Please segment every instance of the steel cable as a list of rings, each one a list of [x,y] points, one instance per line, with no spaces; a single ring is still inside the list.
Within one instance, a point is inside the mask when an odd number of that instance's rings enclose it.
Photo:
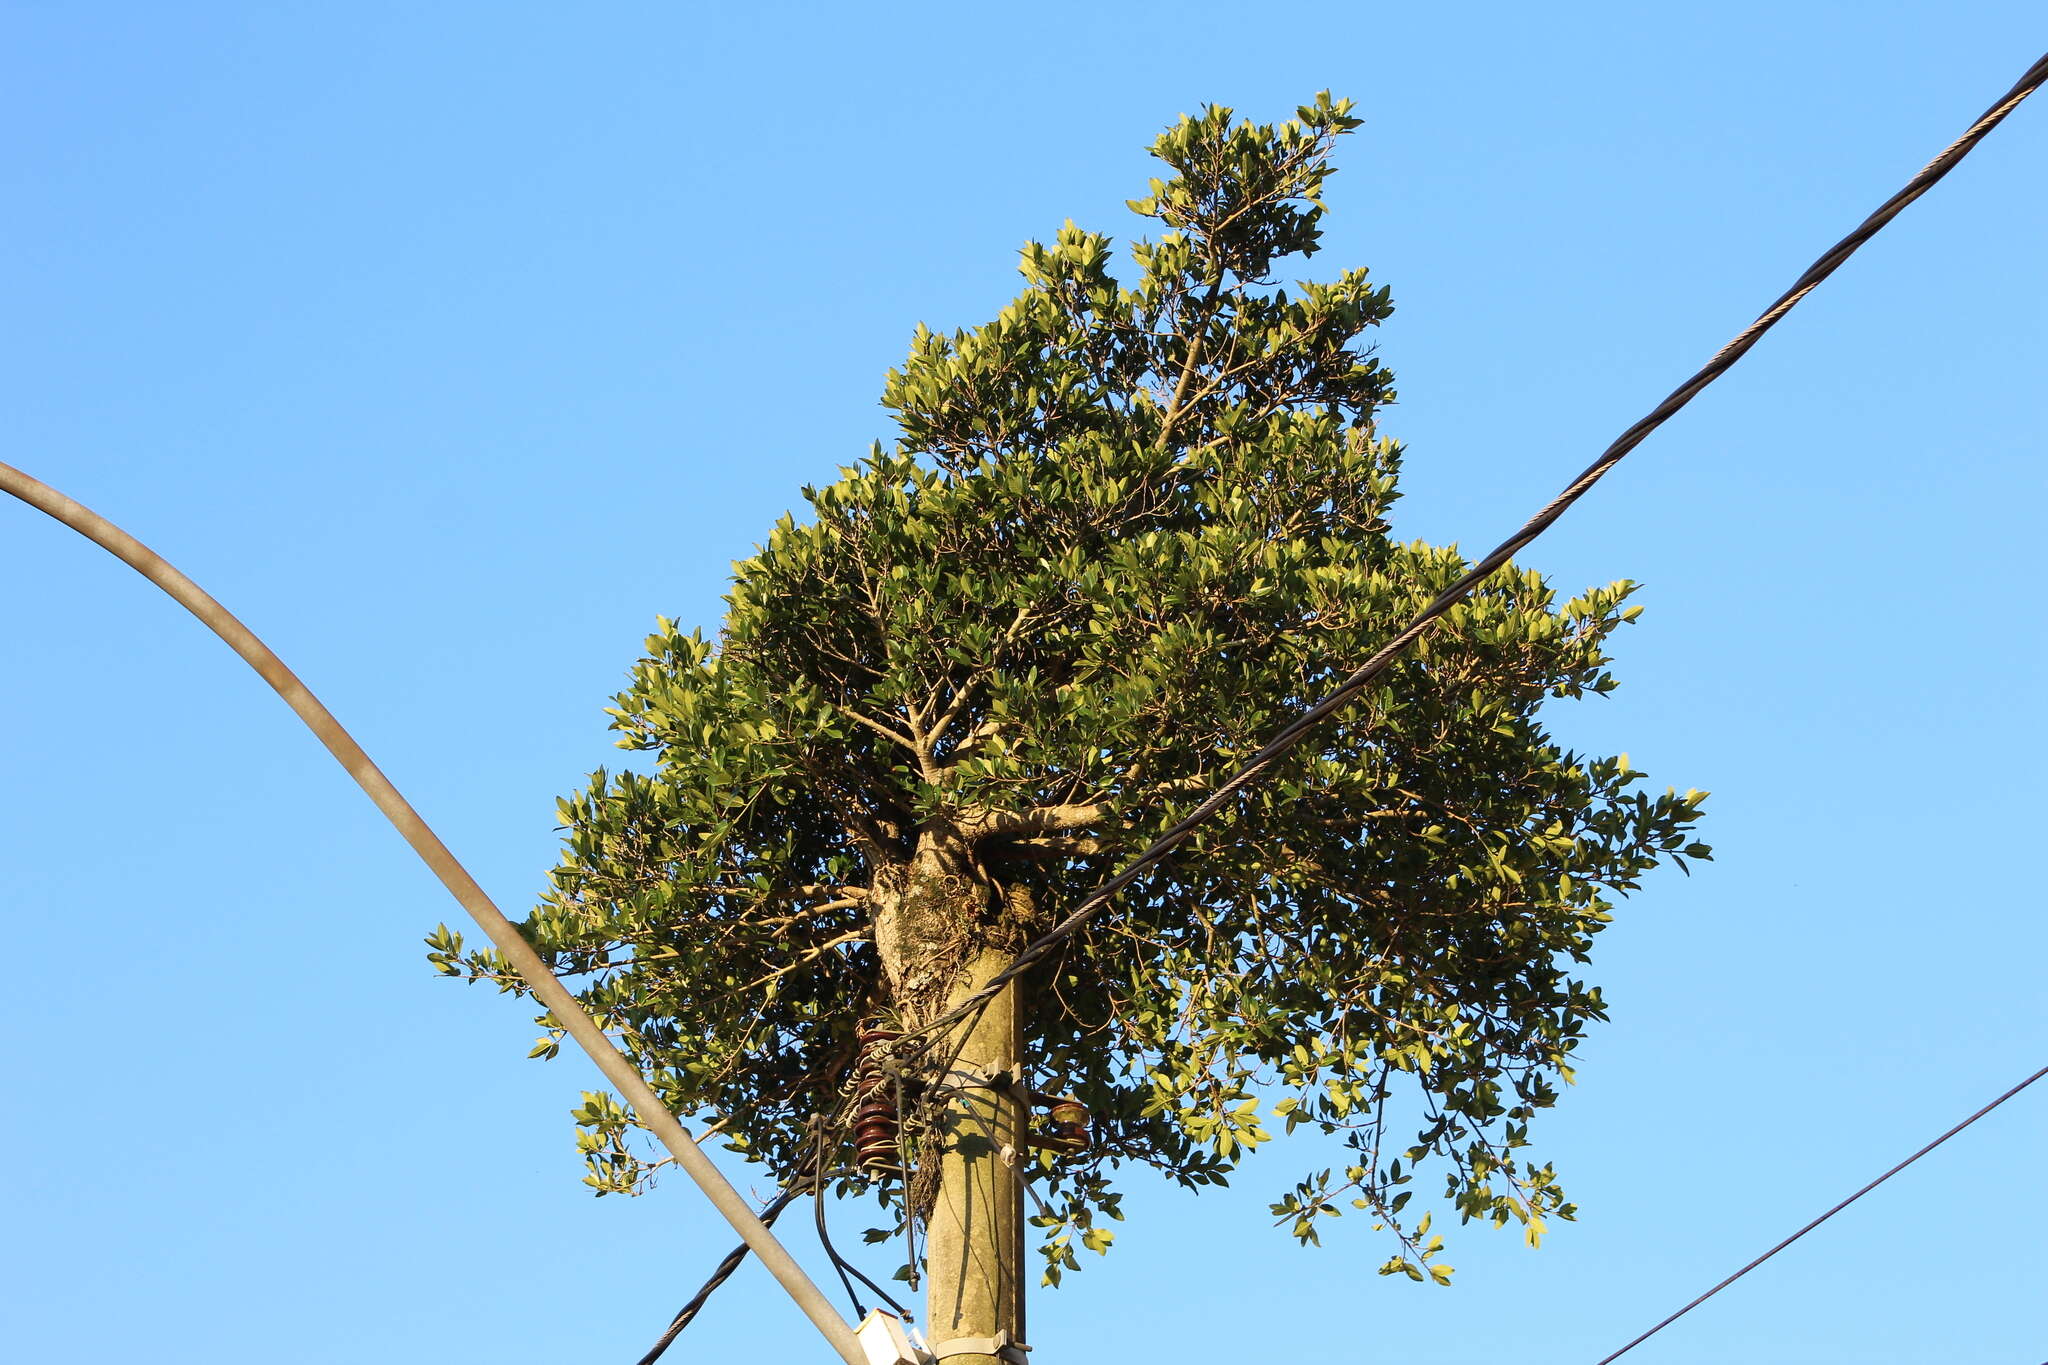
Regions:
[[[1741,359],[1757,341],[1866,242],[1955,167],[1997,125],[2048,78],[2048,55],[2043,56],[1960,136],[1850,233],[1821,256],[1778,298],[1679,387],[1624,432],[1541,510],[1439,595],[1335,689],[1250,756],[1228,779],[1043,935],[1029,943],[983,987],[913,1033],[928,1038],[980,1009],[1012,980],[1050,956],[1152,866],[1160,862],[1238,794],[1255,785],[1316,726],[1351,702],[1454,606],[1548,528],[1647,437]]]
[[[1608,1365],[1743,1277],[1890,1179],[2048,1074],[2048,1067],[2044,1067],[2016,1085],[1748,1263],[1620,1348],[1598,1361],[1595,1365]]]
[[[0,463],[0,489],[31,505],[115,555],[172,598],[217,635],[263,678],[317,737],[489,938],[541,1003],[633,1107],[637,1117],[726,1218],[847,1365],[866,1365],[866,1356],[852,1330],[656,1094],[639,1069],[618,1050],[577,997],[553,973],[444,843],[335,717],[266,644],[212,596],[136,538],[88,508],[11,465]]]
[[[1410,623],[1319,703],[1304,713],[1247,760],[1235,774],[1048,932],[1032,942],[979,991],[913,1033],[925,1039],[985,1007],[1006,984],[1048,956],[1226,803],[1230,796],[1249,787],[1321,721],[1349,702],[1448,610],[1545,530],[1632,450],[1741,358],[1762,336],[1869,239],[1942,178],[2048,76],[2048,55],[2042,56],[2015,85],[1900,190],[1813,264],[1772,304],[1690,378],[1626,431],[1529,521],[1423,609]],[[1601,1362],[1606,1365],[1735,1281],[2047,1073],[2046,1068],[2013,1089]],[[729,1258],[693,1305],[721,1283],[743,1251]],[[924,1048],[907,1035],[898,1045],[908,1050]]]

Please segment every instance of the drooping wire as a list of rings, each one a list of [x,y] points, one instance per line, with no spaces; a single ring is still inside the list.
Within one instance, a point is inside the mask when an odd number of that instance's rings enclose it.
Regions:
[[[864,1319],[869,1311],[851,1282],[856,1279],[905,1321],[915,1321],[914,1315],[885,1289],[839,1253],[830,1235],[825,1207],[826,1183],[836,1175],[828,1166],[828,1159],[846,1139],[851,1125],[848,1115],[850,1100],[829,1117],[821,1113],[816,1124],[816,1141],[812,1162],[816,1175],[813,1182],[815,1227],[821,1248],[832,1263],[854,1309],[856,1321]]]
[[[853,1308],[856,1322],[865,1319],[868,1310],[856,1290],[848,1273],[850,1266],[837,1252],[830,1238],[825,1210],[825,1178],[821,1170],[813,1182],[814,1221],[819,1242],[833,1266]]]
[[[1027,1173],[1031,1144],[1028,1112],[1020,1125],[1017,1143],[1013,1150],[1015,1161],[1002,1159],[1003,1138],[994,1119],[981,1114],[977,1105],[963,1102],[953,1111],[962,1115],[997,1152],[998,1165],[1011,1173],[1023,1194],[1035,1207],[1041,1216],[1050,1219],[1055,1217],[1048,1205],[1032,1186]],[[943,1085],[932,1087],[943,1098],[963,1097],[980,1089]]]
[[[848,1280],[849,1276],[860,1281],[904,1321],[914,1321],[916,1317],[887,1291],[838,1253],[830,1238],[824,1208],[824,1182],[821,1177],[816,1188],[816,1224],[821,1245],[838,1272],[854,1305],[857,1319],[866,1317],[867,1309]]]
[[[1802,1227],[1694,1299],[1612,1353],[1602,1358],[1596,1365],[1608,1365],[1670,1325],[1857,1201],[2048,1074],[2048,1067],[2043,1067]]]
[[[1851,232],[1814,262],[1783,294],[1682,384],[1622,434],[1539,512],[1427,605],[1410,622],[1332,691],[1249,757],[1222,784],[1043,935],[1028,944],[984,986],[913,1033],[925,1040],[985,1007],[1006,984],[1050,956],[1152,866],[1160,862],[1238,794],[1258,783],[1314,728],[1355,699],[1440,618],[1545,531],[1638,445],[1729,369],[1800,302],[1881,229],[1953,169],[1983,138],[2048,78],[2048,55],[2042,57],[1961,135]],[[913,1046],[905,1035],[904,1051],[922,1050],[930,1041]]]

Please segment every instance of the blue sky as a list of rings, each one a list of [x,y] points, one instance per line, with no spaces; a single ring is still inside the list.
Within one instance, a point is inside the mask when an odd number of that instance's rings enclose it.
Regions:
[[[1015,247],[1066,220],[1125,236],[1156,129],[1206,100],[1277,118],[1325,86],[1356,98],[1369,125],[1344,148],[1319,275],[1368,264],[1399,306],[1381,341],[1402,396],[1383,424],[1410,447],[1402,534],[1490,545],[1955,134],[2039,53],[2039,10],[2023,3],[1318,7],[1270,16],[1244,5],[832,6],[39,4],[2,5],[6,456],[140,534],[239,612],[324,696],[508,909],[525,905],[554,856],[553,798],[612,757],[600,714],[656,613],[715,625],[726,568],[813,482],[887,432],[874,397],[915,324],[973,325],[1011,296]],[[1555,714],[1572,743],[1629,754],[1658,781],[1707,788],[1717,862],[1629,901],[1595,960],[1614,1012],[1540,1136],[1583,1211],[1538,1252],[1482,1228],[1455,1234],[1451,1291],[1376,1278],[1385,1249],[1359,1224],[1297,1249],[1264,1210],[1320,1154],[1275,1142],[1221,1195],[1133,1186],[1116,1251],[1033,1304],[1035,1357],[1589,1363],[2042,1062],[2040,473],[2047,106],[2022,111],[1526,557],[1566,587],[1636,577],[1648,611],[1622,643],[1617,695]],[[526,1063],[530,1010],[431,977],[417,938],[456,908],[255,676],[131,572],[27,509],[0,507],[0,740],[12,1032],[5,1067],[8,1332],[20,1359],[177,1362],[631,1361],[732,1240],[682,1183],[637,1201],[588,1198],[566,1112],[593,1075],[580,1060]],[[2029,1093],[1629,1358],[1630,1362],[2020,1362],[2048,1357],[2037,1183],[2048,1097]],[[681,1359],[824,1360],[810,1329],[751,1266],[685,1338]]]

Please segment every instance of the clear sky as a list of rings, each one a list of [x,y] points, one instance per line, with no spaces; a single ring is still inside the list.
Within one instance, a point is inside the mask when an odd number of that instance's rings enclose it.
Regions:
[[[713,626],[726,569],[813,482],[888,432],[874,397],[915,324],[972,325],[1010,297],[1014,248],[1066,220],[1126,236],[1156,129],[1206,100],[1277,118],[1324,86],[1357,99],[1369,126],[1344,147],[1319,274],[1368,264],[1399,306],[1381,341],[1402,397],[1383,422],[1411,451],[1402,534],[1490,545],[1951,138],[2040,52],[2035,3],[1475,6],[985,5],[111,4],[9,2],[0,39],[4,456],[124,523],[209,587],[299,669],[515,914],[554,858],[553,799],[614,755],[600,714],[657,612]],[[1572,743],[1629,754],[1659,782],[1706,788],[1717,862],[1629,901],[1596,956],[1615,1016],[1584,1052],[1580,1084],[1537,1131],[1584,1212],[1536,1253],[1487,1228],[1454,1231],[1452,1290],[1375,1277],[1387,1250],[1355,1219],[1304,1251],[1264,1211],[1321,1153],[1276,1141],[1221,1195],[1132,1185],[1116,1250],[1033,1304],[1036,1361],[1591,1362],[2044,1061],[2040,572],[2048,104],[2035,100],[1527,556],[1566,588],[1637,577],[1648,611],[1622,641],[1619,694],[1555,713]],[[92,1362],[630,1362],[733,1239],[681,1181],[638,1201],[588,1198],[569,1140],[583,1061],[527,1062],[531,1009],[430,976],[418,936],[459,912],[286,710],[209,635],[105,554],[12,503],[0,508],[0,734],[7,992],[4,1293],[12,1359]],[[1629,1361],[2033,1365],[2048,1355],[2040,1199],[2048,1091],[2026,1095],[1632,1356]],[[677,1347],[676,1360],[824,1361],[822,1345],[752,1266]]]

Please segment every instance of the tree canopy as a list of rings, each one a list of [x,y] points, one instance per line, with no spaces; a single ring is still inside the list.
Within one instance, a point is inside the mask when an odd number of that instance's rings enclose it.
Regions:
[[[561,802],[567,849],[525,931],[603,1019],[677,1112],[719,1120],[733,1145],[788,1179],[811,1157],[817,1115],[838,1113],[866,1021],[911,1028],[935,1015],[972,953],[1013,950],[1046,926],[1371,651],[1466,567],[1456,549],[1396,539],[1389,521],[1404,452],[1375,425],[1392,377],[1363,341],[1392,306],[1362,268],[1283,286],[1279,265],[1318,250],[1332,147],[1359,122],[1327,93],[1272,127],[1213,106],[1172,126],[1152,147],[1162,171],[1130,209],[1151,223],[1118,277],[1112,239],[1071,225],[1022,249],[1023,291],[988,325],[946,334],[919,328],[882,392],[897,435],[819,487],[735,570],[724,624],[712,637],[662,619],[610,713],[619,744],[642,758]],[[1443,1208],[1537,1234],[1573,1208],[1526,1143],[1603,999],[1578,973],[1612,905],[1658,863],[1708,855],[1689,835],[1702,794],[1646,791],[1626,759],[1568,753],[1544,729],[1544,703],[1610,691],[1609,636],[1638,612],[1625,581],[1562,599],[1537,572],[1514,565],[1478,589],[1373,688],[1024,982],[1025,1061],[1035,1087],[1084,1101],[1097,1136],[1089,1150],[1038,1157],[1048,1274],[1107,1244],[1119,1167],[1149,1166],[1189,1186],[1216,1182],[1280,1128],[1340,1135],[1345,1161],[1305,1178],[1274,1206],[1298,1237],[1353,1205],[1392,1234],[1385,1272],[1448,1279],[1425,1209],[1406,1210],[1416,1177],[1442,1178]],[[650,1174],[615,1099],[586,1095],[579,1141],[599,1192],[633,1190]],[[441,928],[429,941],[440,969],[518,989],[498,959]]]

